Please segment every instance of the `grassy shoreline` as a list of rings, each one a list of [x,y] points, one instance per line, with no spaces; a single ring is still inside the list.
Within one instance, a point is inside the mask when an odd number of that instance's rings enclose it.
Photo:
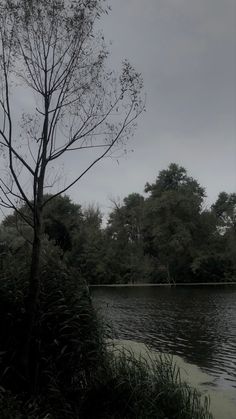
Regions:
[[[207,373],[202,371],[197,365],[187,362],[181,357],[177,355],[170,355],[172,354],[158,352],[151,349],[146,345],[137,341],[113,339],[114,340],[108,340],[108,347],[110,346],[113,351],[118,353],[123,350],[127,353],[132,353],[137,359],[141,358],[145,359],[150,367],[154,359],[160,360],[166,357],[172,359],[172,363],[179,369],[180,377],[180,382],[185,382],[192,388],[197,390],[201,396],[200,395],[203,406],[205,397],[209,397],[209,409],[212,414],[214,419],[235,419],[236,400],[234,392],[225,388],[218,388],[215,384],[215,378]]]

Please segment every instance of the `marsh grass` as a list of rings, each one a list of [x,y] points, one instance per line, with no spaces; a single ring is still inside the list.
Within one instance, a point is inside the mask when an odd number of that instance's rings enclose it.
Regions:
[[[145,357],[140,355],[138,358],[132,351],[124,349],[109,353],[109,361],[103,375],[97,383],[97,386],[88,393],[87,398],[87,411],[85,415],[87,419],[109,418],[118,419],[209,419],[213,418],[209,411],[209,400],[206,396],[204,400],[196,390],[191,388],[187,383],[181,381],[179,368],[174,364],[173,359],[169,356],[163,356],[160,358],[151,358],[147,353]]]
[[[178,368],[169,357],[154,359],[148,356],[135,356],[131,350],[108,350],[105,342],[103,324],[98,320],[86,288],[75,272],[68,269],[54,257],[52,252],[52,256],[42,268],[42,277],[38,312],[33,334],[31,353],[30,387],[25,387],[20,375],[18,354],[22,343],[21,338],[24,327],[26,275],[16,271],[16,276],[7,275],[0,278],[0,419],[7,419],[165,419],[210,419],[208,398],[202,402],[200,395],[181,380]]]
[[[41,287],[36,321],[34,326],[31,347],[30,370],[29,382],[25,383],[21,375],[19,355],[21,351],[23,333],[25,325],[25,291],[27,287],[25,276],[15,278],[5,277],[0,277],[0,389],[1,393],[0,402],[0,417],[10,418],[54,418],[58,419],[77,418],[87,388],[90,387],[100,365],[104,363],[105,344],[103,338],[102,327],[98,321],[87,289],[83,281],[78,277],[77,272],[71,271],[57,261],[50,260],[50,265],[42,266],[41,275]]]

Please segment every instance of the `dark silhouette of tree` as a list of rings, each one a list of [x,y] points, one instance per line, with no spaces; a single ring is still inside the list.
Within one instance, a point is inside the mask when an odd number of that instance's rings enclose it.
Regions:
[[[54,198],[65,192],[78,181],[97,163],[104,157],[110,154],[115,145],[126,140],[130,135],[136,119],[143,109],[143,102],[140,95],[143,80],[126,60],[123,64],[123,68],[119,78],[115,77],[114,73],[106,70],[106,60],[108,53],[103,40],[103,36],[95,33],[95,24],[102,14],[108,11],[102,0],[36,0],[3,0],[0,9],[0,104],[1,111],[0,144],[2,155],[6,164],[7,176],[0,178],[1,206],[14,209],[33,230],[31,266],[29,277],[29,289],[26,308],[27,326],[22,360],[28,370],[30,344],[40,286],[40,258],[43,226],[42,225],[44,207]],[[77,172],[74,178],[55,193],[44,199],[45,191],[57,181],[57,176],[52,177],[54,164],[60,164],[64,154],[93,152],[90,163]],[[25,98],[24,107],[18,124],[19,101],[23,94]],[[27,215],[19,209],[22,205],[28,208]]]
[[[204,189],[200,186],[196,180],[188,176],[186,169],[176,164],[172,163],[167,170],[161,170],[154,184],[146,184],[145,191],[150,194],[146,201],[145,228],[145,239],[148,251],[156,256],[162,268],[165,269],[168,282],[176,281],[176,277],[182,276],[182,281],[186,280],[190,274],[190,266],[193,256],[194,248],[200,222],[200,216],[204,195]]]

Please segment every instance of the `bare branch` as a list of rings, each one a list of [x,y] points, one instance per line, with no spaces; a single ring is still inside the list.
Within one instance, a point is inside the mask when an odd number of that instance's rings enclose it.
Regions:
[[[43,207],[52,199],[55,197],[64,193],[80,180],[90,169],[106,156],[111,149],[118,140],[121,134],[125,127],[131,123],[135,118],[136,120],[136,116],[132,118],[128,121],[128,119],[133,109],[133,106],[131,106],[129,111],[120,129],[115,138],[103,153],[92,162],[77,178],[59,192],[55,194],[51,197],[46,200],[43,204]]]

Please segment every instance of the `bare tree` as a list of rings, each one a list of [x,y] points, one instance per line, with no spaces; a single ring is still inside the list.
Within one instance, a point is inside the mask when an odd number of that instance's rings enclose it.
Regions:
[[[39,267],[42,231],[42,216],[44,207],[50,199],[66,191],[77,182],[97,163],[111,152],[115,145],[126,140],[131,133],[136,119],[143,109],[144,105],[141,97],[142,79],[127,61],[123,62],[123,66],[120,77],[116,78],[113,72],[106,70],[106,60],[108,55],[102,35],[95,31],[96,22],[107,9],[104,0],[2,0],[0,8],[0,143],[2,156],[7,166],[6,177],[1,173],[0,179],[1,205],[15,210],[33,229],[32,253],[27,310],[28,323],[25,354],[27,359],[32,329],[34,322],[40,285]],[[59,164],[66,153],[93,151],[92,161],[69,182],[47,199],[44,199],[45,188],[52,186],[54,182],[49,183],[51,169],[56,160]],[[19,210],[23,205],[28,207],[27,213],[23,213]]]

